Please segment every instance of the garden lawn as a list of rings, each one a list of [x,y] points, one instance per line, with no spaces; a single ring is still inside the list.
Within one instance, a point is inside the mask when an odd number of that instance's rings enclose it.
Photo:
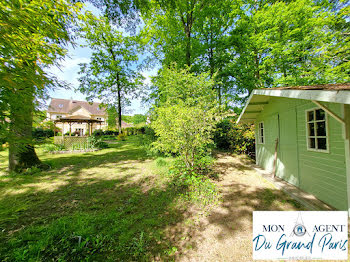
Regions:
[[[279,191],[253,171],[247,158],[223,155],[219,156],[216,166],[219,178],[216,182],[221,192],[221,200],[211,209],[199,207],[185,197],[183,193],[168,174],[170,158],[151,159],[137,142],[137,137],[128,137],[127,141],[110,143],[111,148],[95,152],[72,154],[45,154],[38,148],[39,158],[52,166],[52,170],[23,175],[9,175],[5,172],[7,164],[7,152],[0,152],[0,260],[17,261],[88,261],[172,260],[209,261],[250,261],[252,257],[251,250],[251,219],[253,210],[303,210],[303,207]]]
[[[142,148],[137,145],[136,137],[132,137],[125,141],[117,142],[109,148],[97,152],[69,154],[44,154],[39,147],[37,151],[40,159],[52,166],[51,170],[23,175],[10,175],[5,172],[7,165],[7,151],[0,153],[0,260],[21,261],[39,261],[60,260],[75,261],[88,259],[93,260],[146,260],[172,256],[176,249],[166,235],[170,226],[185,220],[184,205],[179,202],[179,193],[167,176],[167,163],[169,159],[150,159]]]

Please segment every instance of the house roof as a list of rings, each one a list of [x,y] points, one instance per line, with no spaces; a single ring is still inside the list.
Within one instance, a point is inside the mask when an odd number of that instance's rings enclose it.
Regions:
[[[93,122],[98,123],[102,123],[103,121],[96,119],[91,118],[86,116],[80,115],[71,115],[73,116],[64,117],[54,120],[54,122],[84,122],[89,123]]]
[[[333,84],[317,85],[307,86],[285,87],[281,87],[260,89],[256,89],[251,93],[245,106],[237,121],[238,122],[243,122],[245,123],[254,122],[258,115],[262,112],[265,105],[268,104],[271,97],[280,97],[309,100],[320,102],[329,102],[345,104],[350,104],[350,83],[345,83],[343,84]]]
[[[52,98],[50,104],[48,108],[48,112],[65,113],[69,113],[75,109],[79,107],[81,107],[87,110],[90,114],[95,115],[105,115],[105,111],[104,107],[100,108],[100,103],[95,102],[91,103],[86,101],[71,100],[65,99]]]
[[[318,85],[300,86],[294,86],[282,87],[266,88],[262,90],[333,90],[337,91],[344,90],[350,90],[350,83],[341,83],[337,84],[322,84]]]

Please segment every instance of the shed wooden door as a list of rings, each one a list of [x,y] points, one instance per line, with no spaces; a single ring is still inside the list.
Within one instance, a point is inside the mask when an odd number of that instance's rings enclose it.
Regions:
[[[294,109],[290,110],[279,113],[278,121],[279,131],[279,139],[277,169],[276,175],[286,181],[294,185],[299,186],[298,161],[297,135],[297,128],[296,113]]]

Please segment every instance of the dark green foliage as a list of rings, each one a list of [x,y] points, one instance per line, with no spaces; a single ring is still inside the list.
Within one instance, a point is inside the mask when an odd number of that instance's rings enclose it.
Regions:
[[[67,149],[63,146],[65,145],[59,144],[44,144],[43,146],[42,144],[43,151],[46,152],[52,152],[64,150]]]
[[[236,124],[236,120],[233,118],[226,118],[217,124],[217,127],[214,133],[214,141],[218,149],[231,150],[235,152],[240,154],[244,153],[254,158],[255,156],[255,144],[254,125],[246,125]]]
[[[118,135],[118,131],[107,130],[103,132],[103,135],[106,136],[113,136]]]
[[[143,127],[129,127],[124,129],[128,135],[132,135],[145,134],[146,130],[146,128],[152,129],[151,128],[146,126],[141,126]]]
[[[100,136],[92,136],[88,137],[88,141],[87,139],[88,144],[90,144],[92,148],[96,148],[101,149],[108,148],[108,144],[107,143],[102,141],[102,137]]]
[[[54,135],[54,131],[49,129],[45,129],[40,127],[36,128],[33,128],[32,135],[34,139],[43,138],[53,137]]]
[[[141,134],[137,135],[138,143],[141,147],[142,146],[149,156],[164,156],[164,154],[158,150],[153,147],[152,144],[153,143],[157,140],[157,137],[154,130],[149,126],[145,126],[140,128]]]
[[[174,161],[170,167],[169,173],[174,177],[175,185],[182,189],[183,193],[181,195],[185,200],[198,205],[207,209],[216,204],[219,199],[219,192],[217,187],[209,177],[214,177],[213,166],[214,159],[209,156],[197,156],[195,161],[196,163],[192,168],[188,168],[184,161],[180,159]]]
[[[216,125],[216,128],[214,134],[214,141],[216,145],[217,148],[226,150],[230,148],[231,144],[229,133],[232,127],[232,122],[229,120],[231,119],[224,119]]]
[[[95,137],[99,137],[103,135],[104,135],[104,134],[103,130],[99,129],[98,129],[94,130],[94,131],[92,135]]]

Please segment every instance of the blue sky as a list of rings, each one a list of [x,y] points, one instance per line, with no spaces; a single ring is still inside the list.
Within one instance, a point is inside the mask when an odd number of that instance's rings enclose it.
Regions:
[[[69,90],[57,88],[50,90],[49,95],[53,98],[59,98],[81,100],[86,100],[86,96],[80,92],[73,90],[80,85],[78,80],[79,64],[82,63],[88,63],[90,59],[91,54],[91,50],[89,48],[80,46],[83,42],[82,40],[78,40],[77,43],[78,45],[74,48],[70,46],[68,49],[68,55],[65,60],[61,62],[60,68],[55,67],[50,69],[50,72],[56,75],[60,80],[64,80],[71,85],[72,88]],[[127,108],[125,113],[130,115],[135,114],[143,114],[147,112],[148,108],[146,105],[142,105],[141,99],[131,99],[131,106]],[[146,79],[146,83],[149,83],[150,77],[156,74],[158,68],[154,68],[153,70],[142,72]],[[92,11],[95,15],[99,15],[99,11],[91,5],[87,4],[85,9]],[[94,101],[98,102],[100,100],[96,99]]]

